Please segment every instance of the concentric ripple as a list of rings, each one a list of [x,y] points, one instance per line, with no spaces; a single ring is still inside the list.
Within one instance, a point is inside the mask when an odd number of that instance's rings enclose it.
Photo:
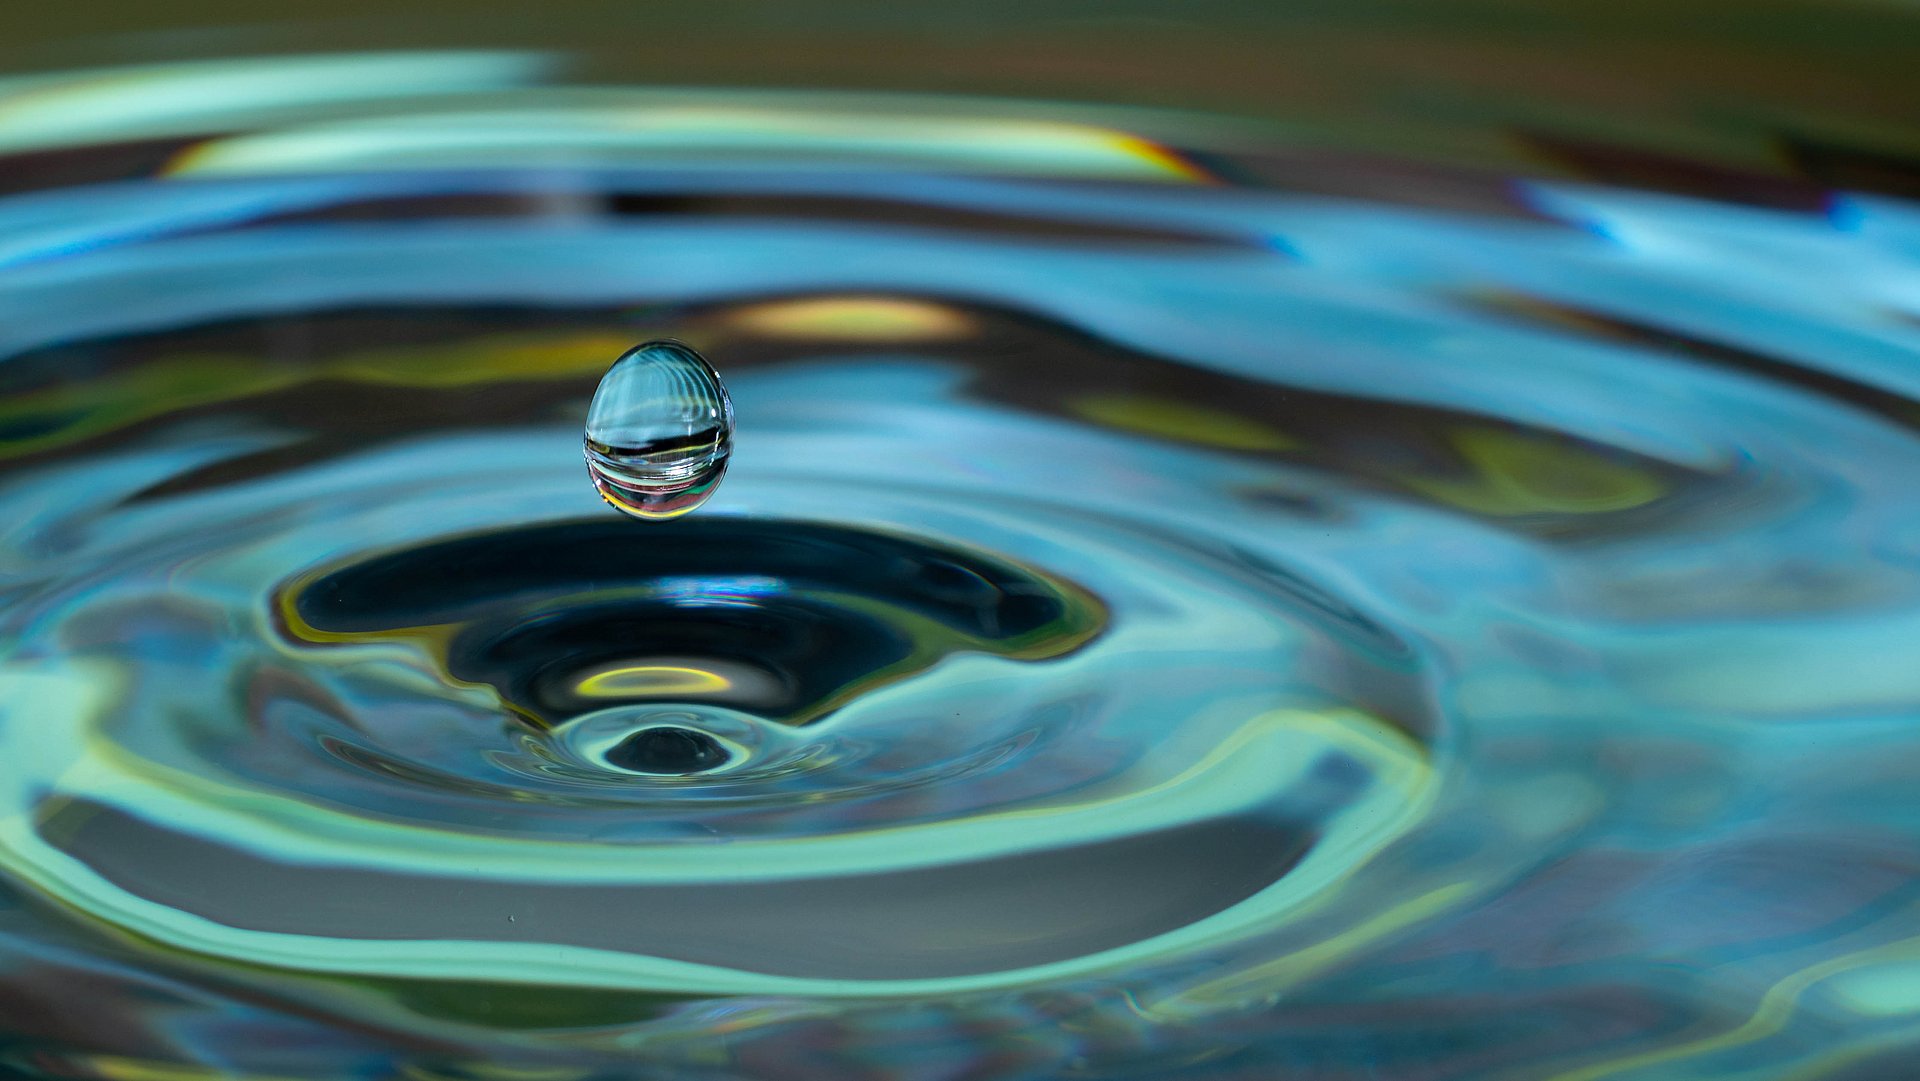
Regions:
[[[487,96],[262,117],[178,146],[165,176],[50,189],[0,200],[0,500],[10,524],[0,542],[0,1060],[32,1077],[702,1078],[1793,1078],[1920,1040],[1910,739],[1920,511],[1911,499],[1920,216],[1897,203],[1835,197],[1826,217],[1541,182],[1490,187],[1453,212],[1226,183],[1228,150],[1156,142],[1166,117],[1128,127],[1009,106],[596,93],[501,87],[521,66],[442,57]],[[680,338],[723,365],[739,423],[725,487],[695,516],[643,526],[608,516],[579,472],[579,432],[595,381],[635,341]]]

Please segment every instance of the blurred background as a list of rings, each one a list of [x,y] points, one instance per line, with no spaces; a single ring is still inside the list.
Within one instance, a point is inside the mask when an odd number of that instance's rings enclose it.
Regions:
[[[984,0],[962,3],[722,0],[526,5],[473,0],[349,1],[265,6],[233,0],[182,0],[172,3],[19,4],[7,13],[0,63],[13,72],[285,52],[474,47],[565,50],[570,81],[788,89],[796,87],[988,95],[1200,110],[1284,124],[1291,139],[1322,150],[1411,158],[1496,172],[1565,175],[1758,200],[1803,200],[1809,185],[1912,193],[1920,138],[1914,130],[1916,11],[1906,2],[1598,0],[1292,0],[1288,2]]]

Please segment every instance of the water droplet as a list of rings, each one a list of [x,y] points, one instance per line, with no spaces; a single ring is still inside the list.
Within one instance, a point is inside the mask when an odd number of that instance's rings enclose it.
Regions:
[[[609,504],[634,517],[655,520],[677,517],[702,505],[719,485],[728,465],[733,422],[731,403],[716,371],[700,354],[682,343],[665,340],[644,343],[621,355],[601,381],[589,406],[583,449],[594,485]]]
[[[663,726],[644,729],[636,732],[605,752],[606,762],[619,768],[653,774],[687,774],[709,770],[726,763],[731,756],[718,740],[702,731],[678,727]]]

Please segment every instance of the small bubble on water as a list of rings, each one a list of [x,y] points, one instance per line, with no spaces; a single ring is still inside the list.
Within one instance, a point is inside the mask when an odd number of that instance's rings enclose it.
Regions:
[[[643,343],[621,356],[602,379],[589,406],[583,449],[594,486],[609,504],[634,517],[652,520],[670,519],[696,509],[710,497],[724,476],[729,460],[733,420],[731,403],[716,371],[698,352],[680,342],[666,340]]]
[[[605,752],[606,761],[617,768],[652,774],[679,775],[706,771],[725,764],[731,756],[718,740],[699,730],[668,726],[649,728],[636,732]]]

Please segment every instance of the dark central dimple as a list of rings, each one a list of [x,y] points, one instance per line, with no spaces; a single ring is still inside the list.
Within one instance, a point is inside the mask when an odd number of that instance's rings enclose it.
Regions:
[[[494,687],[508,711],[535,729],[549,729],[616,703],[696,702],[798,727],[879,686],[911,677],[957,652],[988,653],[1034,662],[1076,651],[1103,629],[1107,614],[1097,599],[1078,587],[984,551],[820,523],[736,517],[663,521],[638,531],[629,522],[556,522],[463,536],[363,558],[292,583],[279,610],[292,637],[318,646],[411,639],[454,681]]]
[[[725,764],[731,758],[724,747],[710,735],[696,730],[676,727],[656,727],[642,730],[627,737],[605,753],[605,761],[618,768],[652,774],[682,775],[706,771]]]

